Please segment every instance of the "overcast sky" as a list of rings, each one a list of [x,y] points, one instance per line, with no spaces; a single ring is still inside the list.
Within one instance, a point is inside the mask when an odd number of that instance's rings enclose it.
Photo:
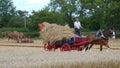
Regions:
[[[36,11],[40,10],[46,6],[47,6],[50,1],[51,0],[13,0],[13,3],[15,7],[16,5],[16,9],[19,10],[23,10],[30,11],[30,12],[34,10]]]

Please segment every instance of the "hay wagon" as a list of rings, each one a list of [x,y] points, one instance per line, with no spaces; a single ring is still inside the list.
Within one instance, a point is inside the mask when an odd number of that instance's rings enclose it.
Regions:
[[[38,26],[41,32],[41,38],[44,39],[44,42],[48,41],[47,42],[47,43],[44,44],[44,50],[51,51],[53,50],[54,51],[59,48],[61,52],[62,51],[67,51],[76,50],[80,51],[84,49],[85,45],[89,44],[89,43],[93,41],[89,40],[85,39],[87,38],[81,37],[73,37],[76,36],[71,30],[69,27],[65,28],[67,27],[60,26],[56,24],[51,24],[44,22],[46,23],[40,24],[38,24]],[[68,36],[68,34],[70,39],[66,39],[58,40],[56,39],[60,38],[60,39]],[[60,33],[58,38],[54,37],[57,36],[58,36],[58,32],[60,32]],[[55,32],[56,28],[58,28],[57,32],[56,30]],[[48,38],[50,37],[54,38],[52,39]],[[49,40],[51,42],[48,42]],[[56,42],[53,42],[54,41]]]
[[[68,51],[75,50],[79,51],[83,50],[85,46],[91,42],[93,41],[91,40],[87,40],[86,38],[80,37],[73,37],[71,38],[66,40],[66,39],[56,41],[56,42],[51,44],[49,43],[44,44],[44,50],[50,51],[54,51],[59,48],[61,52],[62,51]]]

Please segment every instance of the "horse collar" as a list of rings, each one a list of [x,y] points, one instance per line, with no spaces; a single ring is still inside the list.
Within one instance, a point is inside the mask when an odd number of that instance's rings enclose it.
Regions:
[[[108,37],[105,36],[103,32],[101,32],[101,37],[106,40],[108,40]]]

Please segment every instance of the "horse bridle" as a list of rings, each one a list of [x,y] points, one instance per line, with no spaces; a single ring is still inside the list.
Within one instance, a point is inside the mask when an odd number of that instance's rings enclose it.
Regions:
[[[114,31],[110,29],[110,33],[107,34],[111,34],[113,35],[109,35],[109,36],[104,34],[104,31],[101,32],[101,37],[107,40],[108,40],[108,37],[111,36],[115,36],[115,32]]]

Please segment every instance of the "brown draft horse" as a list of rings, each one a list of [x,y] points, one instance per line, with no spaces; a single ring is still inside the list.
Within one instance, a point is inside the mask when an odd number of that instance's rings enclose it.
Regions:
[[[99,45],[100,45],[100,51],[102,51],[102,47],[104,46],[108,48],[110,48],[108,44],[109,38],[112,38],[115,34],[113,33],[115,33],[113,29],[107,29],[105,30],[100,32],[88,34],[86,38],[89,40],[94,40],[85,46],[85,51],[87,51],[89,49],[90,50],[94,44]],[[91,44],[90,46],[88,45]]]
[[[17,42],[17,43],[21,42],[21,40],[25,37],[24,34],[25,33],[14,31],[15,32],[8,31],[6,32],[5,33],[5,34],[9,41],[9,39],[10,39],[18,41]]]

